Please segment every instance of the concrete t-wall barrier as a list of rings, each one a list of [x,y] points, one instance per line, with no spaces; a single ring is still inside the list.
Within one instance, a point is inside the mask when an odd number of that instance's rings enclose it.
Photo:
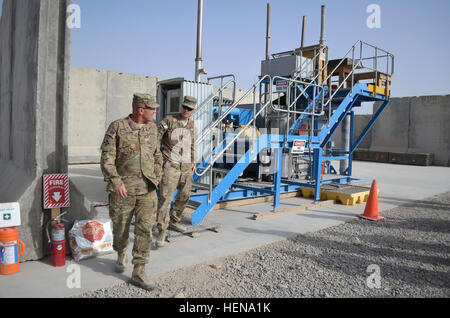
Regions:
[[[156,83],[158,79],[155,77],[140,75],[119,73],[111,71],[106,71],[72,66],[70,70],[69,99],[69,163],[99,163],[100,157],[100,148],[106,129],[112,121],[125,117],[131,113],[132,95],[136,92],[145,92],[156,96]]]
[[[429,152],[434,154],[434,161],[436,165],[450,166],[450,95],[444,96],[432,96],[412,97],[410,100],[410,116],[409,139],[408,149],[412,152]]]
[[[385,150],[392,151],[410,153],[432,153],[434,156],[433,165],[450,166],[450,95],[443,96],[424,96],[414,97],[392,98],[391,102],[385,110],[373,128],[370,150],[385,151]],[[374,112],[381,105],[377,102],[374,106]]]
[[[404,97],[402,98],[392,98],[386,109],[383,112],[375,124],[372,129],[370,148],[371,150],[380,151],[388,151],[407,152],[408,148],[410,117],[410,112],[409,97]],[[374,113],[377,111],[381,104],[376,102],[374,105]]]
[[[0,202],[20,202],[21,224],[19,228],[19,236],[26,246],[26,251],[21,261],[42,258],[49,250],[45,235],[44,227],[51,213],[43,210],[42,197],[42,174],[67,172],[67,131],[69,44],[70,31],[66,26],[66,10],[71,1],[63,0],[4,0],[0,25],[0,178]]]
[[[124,117],[131,113],[131,106],[133,93],[142,92],[156,95],[157,82],[164,79],[158,77],[133,74],[71,66],[70,71],[69,96],[69,164],[100,163],[100,146],[103,140],[105,131],[111,122]],[[232,99],[232,88],[225,88],[224,97]],[[236,88],[236,101],[247,92]],[[240,103],[253,103],[251,93]],[[220,89],[214,85],[214,92]]]
[[[358,148],[372,151],[421,154],[422,153],[430,153],[434,155],[433,164],[441,166],[450,166],[450,95],[443,96],[428,96],[393,98],[361,143]],[[355,141],[372,117],[372,115],[357,115],[355,118],[354,141]],[[340,138],[341,132],[339,128],[333,136],[336,148],[341,148],[341,143]],[[380,108],[381,103],[374,103],[374,113]]]

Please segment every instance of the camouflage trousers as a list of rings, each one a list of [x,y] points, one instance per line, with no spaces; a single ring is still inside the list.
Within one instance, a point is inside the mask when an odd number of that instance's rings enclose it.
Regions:
[[[132,264],[147,264],[149,260],[152,237],[152,227],[155,222],[157,213],[157,204],[158,200],[155,187],[146,194],[133,196],[129,195],[124,199],[120,198],[116,193],[110,193],[110,206],[109,213],[113,226],[113,249],[118,252],[122,252],[126,251],[129,244],[129,231],[131,222],[134,214],[135,219],[134,242],[132,253],[133,259]]]
[[[166,161],[164,165],[162,179],[159,188],[160,192],[159,197],[157,222],[158,230],[166,230],[170,221],[176,223],[180,221],[183,212],[189,200],[192,186],[192,172],[190,164],[178,164]],[[171,204],[172,202],[175,189],[179,190],[178,191],[173,207],[172,213],[170,213]]]

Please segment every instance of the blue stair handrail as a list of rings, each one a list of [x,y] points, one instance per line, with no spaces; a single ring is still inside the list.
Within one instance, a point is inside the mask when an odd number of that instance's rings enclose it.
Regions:
[[[197,226],[203,219],[212,209],[215,204],[225,195],[227,191],[237,179],[244,171],[249,165],[258,155],[260,151],[268,147],[270,136],[265,134],[259,137],[256,142],[252,144],[248,150],[233,167],[213,190],[211,195],[210,202],[205,201],[196,209],[192,216],[192,223]]]

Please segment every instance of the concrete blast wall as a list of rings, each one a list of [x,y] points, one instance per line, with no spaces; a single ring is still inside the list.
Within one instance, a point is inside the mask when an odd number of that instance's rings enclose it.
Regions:
[[[98,163],[100,159],[100,148],[106,129],[112,121],[122,118],[131,113],[131,105],[133,93],[138,92],[145,92],[156,95],[156,83],[158,79],[154,77],[139,75],[118,73],[110,71],[100,71],[88,68],[71,67],[70,73],[69,96],[69,163]]]
[[[22,224],[19,228],[19,236],[26,246],[26,251],[21,260],[40,259],[48,252],[48,246],[43,230],[51,212],[42,210],[42,174],[67,172],[67,164],[67,111],[69,52],[69,31],[66,27],[66,7],[71,2],[64,0],[4,0],[0,25],[0,185],[0,202],[20,202]]]
[[[100,157],[100,147],[106,130],[110,123],[131,113],[132,94],[136,92],[145,92],[156,96],[157,82],[164,79],[151,76],[124,73],[71,66],[70,70],[69,101],[69,163],[75,164],[80,163],[99,163]],[[224,97],[232,99],[232,88],[226,88],[224,92]],[[236,100],[243,96],[245,91],[236,88]],[[243,99],[242,103],[254,103],[251,94]],[[214,91],[218,91],[218,87],[214,87]]]
[[[363,140],[358,149],[366,149],[376,151],[406,153],[432,153],[434,157],[433,165],[450,166],[450,95],[443,96],[426,96],[414,97],[392,98],[390,103],[378,119],[376,123]],[[355,117],[355,127],[354,142],[372,117],[371,115],[359,115]],[[341,142],[341,133],[339,129],[334,136],[336,147],[340,148]],[[374,113],[380,107],[381,103],[375,103],[374,108]]]

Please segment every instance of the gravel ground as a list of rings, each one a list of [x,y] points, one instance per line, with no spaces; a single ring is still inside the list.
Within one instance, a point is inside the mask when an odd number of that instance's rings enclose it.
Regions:
[[[148,298],[162,297],[167,298],[217,298],[221,297],[234,298],[262,297],[267,298],[335,297],[450,297],[450,192],[380,213],[386,220],[378,222],[373,222],[360,219],[312,233],[305,234],[234,255],[170,272],[152,276],[158,286],[158,290],[148,292],[126,283],[85,293],[75,297]]]

